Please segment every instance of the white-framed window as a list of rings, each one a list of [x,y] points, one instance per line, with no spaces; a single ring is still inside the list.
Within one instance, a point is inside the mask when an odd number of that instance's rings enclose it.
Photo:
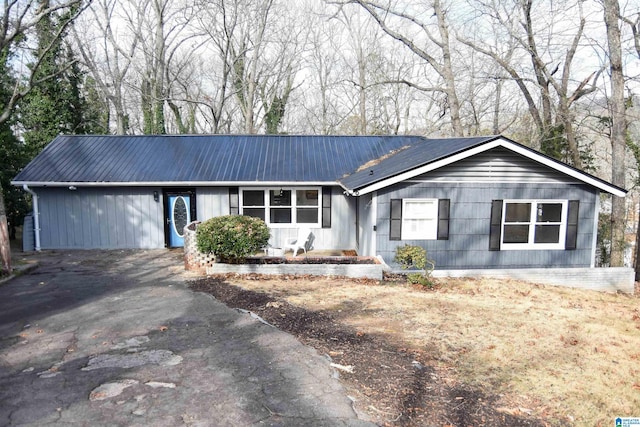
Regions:
[[[321,201],[322,193],[319,187],[278,187],[274,188],[240,188],[240,214],[261,218],[271,227],[290,227],[294,225],[303,225],[311,227],[320,227],[322,202]]]
[[[401,240],[433,240],[437,239],[438,233],[438,199],[402,199],[402,217]]]
[[[501,249],[505,250],[514,249],[565,249],[568,201],[564,200],[505,200],[503,204],[502,220]]]

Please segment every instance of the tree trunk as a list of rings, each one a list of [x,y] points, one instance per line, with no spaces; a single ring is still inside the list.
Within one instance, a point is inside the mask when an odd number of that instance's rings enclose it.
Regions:
[[[438,22],[438,32],[441,39],[437,39],[429,31],[427,24],[423,23],[416,17],[406,15],[402,12],[398,12],[382,6],[375,2],[367,0],[353,0],[366,10],[380,26],[383,31],[396,40],[403,44],[419,57],[424,60],[441,76],[444,81],[438,90],[446,95],[446,103],[445,110],[449,109],[452,131],[455,136],[463,136],[464,132],[460,115],[461,108],[456,88],[456,76],[453,69],[449,36],[449,27],[445,12],[442,8],[439,0],[433,2],[434,12]],[[431,40],[436,47],[430,46],[420,48],[413,39],[391,28],[386,22],[387,17],[393,15],[417,23],[425,31],[427,38]],[[442,59],[432,55],[431,51],[441,53]]]
[[[359,94],[359,120],[358,133],[361,135],[367,135],[367,124],[366,101],[366,84],[367,86],[366,77],[366,58],[362,49],[362,46],[359,46],[358,59],[358,86]]]
[[[166,53],[165,24],[165,9],[168,2],[157,0],[153,3],[156,15],[155,30],[154,57],[152,63],[155,63],[155,73],[153,77],[154,86],[153,89],[153,97],[154,131],[155,134],[166,134],[164,111],[165,91],[165,81],[164,81],[166,66]]]
[[[562,123],[567,142],[568,154],[571,160],[571,165],[579,169],[583,169],[583,165],[578,145],[573,127],[573,118],[565,98],[561,98],[558,103],[559,115],[559,122]]]
[[[612,121],[611,130],[612,160],[612,184],[621,187],[625,187],[625,153],[626,119],[624,97],[624,80],[622,64],[621,38],[618,20],[620,15],[618,0],[604,0],[604,18],[607,30],[611,77],[611,97],[609,101]],[[623,266],[625,242],[624,237],[626,211],[624,198],[612,196],[612,227],[611,266]],[[638,274],[638,266],[636,266],[636,274]]]
[[[445,13],[442,8],[439,0],[435,0],[433,6],[438,22],[438,27],[441,40],[440,46],[442,50],[443,58],[442,63],[441,74],[445,81],[446,88],[447,102],[450,109],[451,124],[454,136],[464,136],[464,132],[460,114],[461,109],[456,88],[456,77],[453,69],[451,57],[451,50],[449,38],[449,28],[445,18]]]
[[[0,258],[1,262],[0,269],[1,273],[11,273],[12,269],[11,262],[10,241],[9,236],[8,225],[6,213],[2,188],[0,186]]]

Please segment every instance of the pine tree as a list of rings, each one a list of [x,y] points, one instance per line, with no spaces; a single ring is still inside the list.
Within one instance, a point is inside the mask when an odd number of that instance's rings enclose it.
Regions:
[[[43,58],[35,74],[35,79],[39,80],[49,76],[56,76],[43,82],[33,89],[22,101],[19,106],[20,121],[25,130],[23,137],[30,157],[34,157],[56,136],[66,130],[71,110],[67,101],[70,93],[62,75],[64,69],[59,59],[62,55],[61,40],[53,40],[56,29],[56,16],[46,16],[36,26],[37,48],[36,52],[38,56],[50,45],[52,46],[50,50]],[[48,0],[43,0],[39,6],[44,8],[48,6]]]
[[[23,136],[28,156],[31,158],[38,154],[45,146],[59,134],[104,133],[104,127],[100,125],[98,110],[87,107],[84,84],[84,75],[71,48],[65,45],[63,38],[55,38],[59,30],[73,14],[73,10],[61,16],[51,15],[42,19],[36,27],[37,53],[45,52],[47,48],[51,47],[43,58],[36,72],[36,80],[52,76],[37,86],[24,98],[19,107],[20,122],[24,128]],[[40,7],[48,7],[48,0],[43,0]]]

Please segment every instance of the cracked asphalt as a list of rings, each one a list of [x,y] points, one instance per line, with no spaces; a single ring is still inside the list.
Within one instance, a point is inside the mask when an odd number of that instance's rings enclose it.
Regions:
[[[0,425],[23,426],[65,425],[76,426],[180,426],[373,426],[356,414],[328,359],[290,336],[262,322],[254,316],[231,309],[206,294],[193,292],[186,287],[189,274],[184,272],[181,251],[151,250],[147,251],[89,251],[45,252],[24,257],[39,262],[39,267],[0,286]]]

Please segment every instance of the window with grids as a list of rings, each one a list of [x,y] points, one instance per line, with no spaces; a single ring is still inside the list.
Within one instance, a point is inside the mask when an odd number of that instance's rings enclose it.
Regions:
[[[269,189],[241,189],[240,214],[261,218],[270,226],[282,226],[300,224],[320,227],[320,188],[271,188]]]
[[[505,200],[503,205],[501,249],[564,249],[566,232],[567,214],[567,200],[539,200],[535,201],[525,200]]]

